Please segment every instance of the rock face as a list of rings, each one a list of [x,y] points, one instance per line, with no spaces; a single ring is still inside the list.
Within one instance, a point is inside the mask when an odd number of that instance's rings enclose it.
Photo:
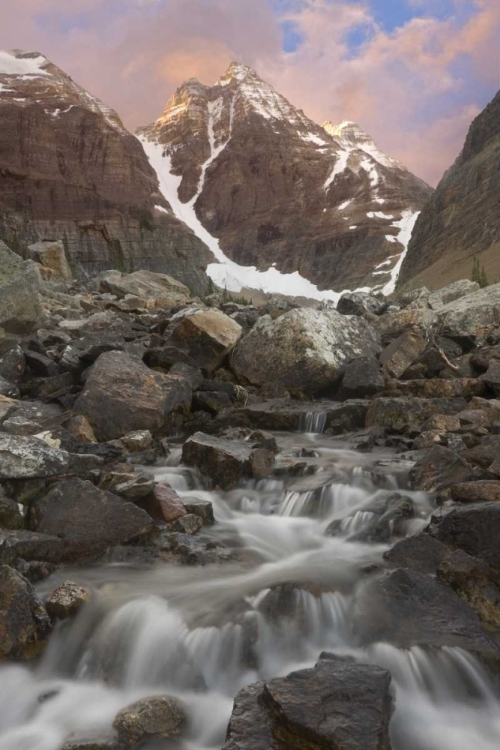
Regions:
[[[400,284],[412,280],[436,290],[445,284],[471,275],[473,259],[476,255],[487,272],[491,281],[500,278],[500,224],[498,220],[498,196],[500,192],[500,173],[498,167],[500,152],[500,91],[488,106],[472,123],[463,149],[454,164],[445,174],[436,191],[421,213],[414,230],[408,252],[401,269]]]
[[[2,53],[0,61],[0,129],[2,133],[0,152],[0,238],[16,251],[28,258],[28,245],[41,241],[62,240],[69,265],[79,276],[89,277],[108,267],[130,272],[139,268],[168,273],[200,292],[207,282],[204,270],[211,257],[203,243],[173,215],[167,202],[160,192],[156,176],[136,138],[126,131],[117,114],[76,84],[62,71],[38,53]]]
[[[237,346],[231,359],[231,366],[237,376],[255,385],[274,383],[280,384],[292,392],[318,393],[337,381],[351,359],[357,356],[378,353],[379,343],[377,334],[363,319],[356,317],[344,317],[334,311],[320,311],[308,309],[297,309],[283,315],[270,324],[254,328]]]
[[[244,688],[236,698],[223,750],[300,750],[307,747],[329,750],[390,750],[389,725],[392,709],[389,672],[376,666],[357,664],[352,660],[325,655],[314,668],[301,670],[284,677]]]
[[[157,121],[138,131],[147,153],[162,178],[165,192],[175,197],[178,213],[209,242],[216,237],[225,256],[239,264],[267,271],[272,267],[284,273],[298,273],[322,289],[344,290],[376,285],[380,288],[391,282],[391,273],[407,242],[416,215],[433,191],[396,161],[386,157],[355,123],[345,122],[336,127],[329,123],[321,127],[306,117],[249,68],[234,62],[213,88],[191,79],[178,89]],[[213,278],[232,289],[235,269],[229,264]],[[301,293],[284,289],[285,294]]]

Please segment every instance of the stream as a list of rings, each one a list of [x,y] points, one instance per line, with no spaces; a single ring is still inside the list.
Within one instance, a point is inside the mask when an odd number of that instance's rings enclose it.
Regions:
[[[414,505],[415,517],[406,522],[405,534],[414,534],[424,527],[434,507],[431,497],[406,490],[405,462],[387,453],[362,453],[338,439],[319,434],[323,426],[317,418],[304,426],[308,433],[276,435],[279,444],[278,475],[266,480],[252,480],[230,492],[208,492],[197,473],[180,465],[180,450],[174,449],[167,466],[154,468],[156,478],[170,483],[181,496],[212,501],[217,524],[200,532],[233,548],[235,561],[201,567],[162,564],[152,567],[116,564],[62,570],[38,586],[41,596],[67,578],[92,587],[95,596],[75,619],[58,624],[43,657],[36,665],[7,664],[0,668],[0,750],[60,750],[70,736],[106,738],[117,711],[141,697],[166,694],[178,696],[188,709],[189,723],[181,750],[219,750],[223,744],[235,694],[245,685],[313,665],[323,650],[386,666],[392,674],[396,709],[390,725],[393,750],[497,750],[500,746],[500,698],[485,671],[473,657],[460,649],[444,648],[431,654],[418,647],[403,651],[382,642],[360,650],[352,636],[351,607],[356,588],[370,569],[383,564],[383,554],[397,539],[381,544],[356,540],[373,519],[372,501],[401,487]],[[311,473],[296,478],[292,473],[299,459],[310,467]]]

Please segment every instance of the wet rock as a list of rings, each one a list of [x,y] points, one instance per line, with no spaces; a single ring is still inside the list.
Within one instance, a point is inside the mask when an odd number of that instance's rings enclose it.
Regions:
[[[145,300],[150,308],[166,308],[185,303],[190,299],[190,291],[184,284],[165,274],[155,273],[145,270],[141,270],[130,274],[121,274],[115,271],[106,275],[101,281],[100,287],[102,291],[109,292],[121,298],[131,295]]]
[[[144,509],[154,520],[160,521],[168,524],[176,521],[184,516],[189,512],[174,489],[165,483],[155,483],[152,492],[135,504]]]
[[[131,431],[148,430],[155,434],[164,427],[170,414],[179,410],[188,410],[191,400],[191,387],[185,383],[151,371],[137,358],[122,352],[109,352],[101,355],[90,371],[82,394],[74,405],[74,415],[83,415],[88,419],[98,440],[104,442],[122,437]]]
[[[148,742],[176,737],[180,734],[186,722],[186,716],[182,705],[177,699],[166,696],[157,696],[149,698],[145,698],[121,710],[117,715],[113,723],[113,727],[117,733],[119,744],[125,748],[136,748]]]
[[[25,528],[26,522],[26,513],[24,507],[7,497],[0,486],[0,529],[17,530]]]
[[[254,449],[248,444],[236,441],[221,439],[201,433],[196,433],[183,444],[182,459],[186,465],[196,467],[205,476],[209,477],[215,485],[225,489],[229,489],[235,487],[241,479],[266,476],[270,471],[275,458],[272,451],[260,448]]]
[[[352,660],[326,654],[314,668],[301,670],[284,677],[245,687],[236,697],[223,750],[301,750],[306,747],[335,750],[390,750],[389,726],[392,710],[389,673],[377,666],[356,663]]]
[[[189,535],[196,534],[203,526],[203,520],[198,515],[188,514],[179,518],[175,521],[167,525],[170,531]]]
[[[408,520],[415,516],[412,499],[398,493],[388,495],[377,498],[363,508],[363,511],[373,514],[373,518],[362,531],[350,535],[351,541],[386,543],[394,537],[403,535],[406,530]]]
[[[35,264],[31,261],[24,262],[21,257],[9,249],[4,243],[0,241],[0,329],[7,333],[16,335],[30,332],[43,324],[46,318],[45,314],[41,306],[39,294],[39,278]]]
[[[69,465],[69,455],[65,452],[50,447],[42,440],[35,438],[14,436],[0,433],[0,479],[22,479],[51,477],[64,474]]]
[[[384,390],[385,383],[380,371],[379,363],[374,356],[364,356],[353,359],[347,366],[342,379],[341,392],[342,397],[349,399],[364,398],[372,396]]]
[[[381,299],[365,292],[353,292],[344,294],[341,296],[337,304],[337,312],[346,315],[364,316],[367,313],[374,315],[381,315],[387,307],[387,300]]]
[[[443,513],[432,516],[428,528],[428,532],[432,537],[454,549],[461,549],[473,557],[477,557],[496,569],[500,568],[500,547],[498,543],[500,532],[500,504],[493,502],[483,502],[485,503],[469,504],[455,506]]]
[[[457,502],[469,503],[491,501],[500,501],[500,481],[487,480],[456,484],[451,487],[451,498]]]
[[[34,659],[41,651],[50,632],[50,620],[40,601],[38,600],[30,583],[23,578],[19,573],[6,565],[0,565],[0,659],[11,658],[26,660]]]
[[[89,588],[80,586],[72,581],[68,580],[63,583],[54,590],[50,592],[45,601],[45,607],[50,617],[61,619],[66,619],[73,616],[90,600],[91,592]]]
[[[435,446],[428,451],[418,461],[410,473],[410,481],[413,489],[431,493],[448,489],[455,483],[466,482],[472,478],[472,470],[469,464],[455,452],[443,446]]]
[[[98,489],[90,482],[77,479],[69,479],[56,484],[44,495],[33,502],[30,509],[30,528],[40,533],[58,537],[64,540],[64,556],[66,560],[94,559],[103,554],[107,547],[123,543],[146,534],[153,528],[153,521],[143,510],[110,493]]]
[[[438,577],[455,591],[478,615],[481,621],[486,625],[498,628],[500,624],[500,590],[492,579],[492,571],[485,562],[470,556],[462,550],[457,550],[448,554],[441,563],[437,571]]]
[[[434,398],[430,399],[395,397],[381,397],[375,399],[370,403],[366,417],[366,427],[382,427],[393,432],[402,432],[419,425],[434,415],[439,414],[455,414],[467,407],[464,399],[456,399]]]
[[[417,328],[406,331],[383,350],[380,356],[380,363],[383,367],[385,371],[390,377],[398,379],[418,358],[424,351],[426,347],[426,340]]]
[[[70,736],[63,746],[62,750],[118,750],[113,736],[108,739],[99,735],[94,737],[76,734]]]
[[[359,399],[347,401],[341,404],[334,402],[296,402],[280,399],[261,403],[251,404],[234,410],[221,418],[225,425],[257,428],[266,430],[295,432],[300,431],[310,431],[308,422],[321,424],[324,431],[331,431],[339,434],[363,428],[369,407],[369,401]]]
[[[23,529],[17,530],[0,530],[0,563],[5,564],[11,564],[19,558],[29,561],[34,560],[55,563],[59,562],[63,559],[64,545],[62,540],[56,537],[30,531]]]
[[[187,352],[190,357],[195,360],[200,367],[210,372],[214,372],[220,366],[227,355],[232,351],[242,335],[242,328],[237,322],[220,312],[213,310],[201,310],[186,316],[174,326],[172,333],[172,339]]]
[[[183,498],[182,503],[187,513],[197,516],[203,521],[203,525],[213,525],[215,521],[213,508],[213,504],[208,500],[202,500],[194,497],[192,498]]]
[[[436,574],[438,568],[442,561],[449,553],[449,548],[445,545],[426,533],[421,533],[414,536],[410,536],[397,542],[391,549],[384,553],[384,558],[391,566],[401,568],[409,568],[421,573],[432,574]]]
[[[500,659],[500,651],[485,633],[477,616],[456,594],[440,582],[415,570],[400,569],[386,572],[377,578],[364,582],[357,593],[353,611],[353,626],[360,645],[376,642],[388,642],[400,648],[409,648],[413,646],[440,648],[447,646],[463,648],[487,662],[498,666]]]
[[[321,311],[303,308],[286,313],[268,325],[255,327],[245,336],[237,347],[231,359],[231,367],[241,381],[257,385],[277,382],[291,393],[317,394],[338,381],[350,360],[361,355],[378,354],[379,348],[378,336],[372,327],[362,319],[354,317],[347,318],[334,311]]]

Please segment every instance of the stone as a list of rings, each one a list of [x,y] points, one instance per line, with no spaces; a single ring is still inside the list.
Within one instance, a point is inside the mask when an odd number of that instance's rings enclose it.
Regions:
[[[430,309],[437,310],[452,302],[475,292],[479,291],[480,287],[477,282],[467,279],[463,279],[447,285],[433,292],[429,295],[428,302]]]
[[[15,400],[2,395],[0,395],[0,426],[18,407],[18,402]]]
[[[3,492],[2,488],[0,486],[0,529],[5,529],[16,530],[25,528],[26,522],[26,513],[24,507],[7,497]]]
[[[184,317],[179,323],[175,324],[171,335],[173,342],[183,348],[187,353],[202,369],[213,372],[219,368],[228,354],[234,349],[242,334],[242,328],[236,321],[216,310],[198,310]]]
[[[191,512],[187,510],[180,498],[173,488],[164,483],[158,482],[155,483],[152,492],[145,497],[139,500],[136,504],[147,512],[154,520],[163,522],[168,524],[176,521]]]
[[[184,497],[182,503],[187,513],[197,516],[203,521],[203,525],[213,525],[215,522],[213,506],[212,502],[208,500],[204,500],[197,498],[188,498]]]
[[[115,482],[106,489],[111,489],[115,494],[130,502],[137,503],[137,501],[150,495],[154,487],[154,478],[148,475],[142,474],[126,474],[121,479],[117,477]]]
[[[342,378],[341,393],[342,397],[347,399],[364,398],[370,397],[384,390],[385,383],[381,373],[378,361],[374,356],[363,356],[352,359],[347,366]]]
[[[278,383],[292,393],[317,394],[334,385],[340,378],[350,360],[361,355],[378,354],[379,348],[378,336],[370,325],[360,317],[345,317],[335,311],[320,311],[303,308],[286,313],[268,325],[259,328],[255,327],[242,339],[231,358],[231,368],[242,382],[248,382],[254,385],[262,385],[272,382]]]
[[[500,360],[496,359],[492,359],[489,364],[488,369],[485,374],[480,377],[493,392],[496,397],[500,396]]]
[[[439,414],[431,416],[423,425],[423,430],[436,430],[440,432],[457,432],[460,430],[462,422],[462,415],[466,412],[462,412],[457,415],[447,415]]]
[[[410,481],[412,489],[432,493],[449,489],[452,485],[462,482],[466,482],[472,478],[472,469],[466,461],[453,451],[443,446],[434,446],[419,459],[410,473]]]
[[[0,377],[4,377],[7,381],[18,384],[24,374],[26,367],[26,362],[24,353],[19,345],[15,345],[0,357]]]
[[[99,442],[104,442],[120,438],[132,431],[147,430],[154,434],[163,429],[171,412],[189,411],[191,399],[191,386],[180,380],[151,371],[139,359],[124,352],[112,352],[103,353],[89,371],[82,394],[74,405],[74,415],[82,415],[87,418]]]
[[[69,455],[64,451],[49,447],[44,441],[36,438],[14,436],[0,433],[0,479],[23,479],[52,477],[64,474],[69,467]]]
[[[188,514],[179,518],[175,521],[168,524],[169,531],[191,535],[196,534],[204,525],[202,518],[194,514]]]
[[[18,436],[30,436],[45,430],[54,422],[59,420],[62,410],[57,404],[46,404],[40,401],[19,401],[16,410],[4,420],[2,428],[4,432]]]
[[[500,284],[494,284],[459,299],[446,305],[437,312],[440,329],[448,335],[472,335],[480,342],[485,341],[491,331],[498,327],[500,320]]]
[[[300,750],[311,747],[327,750],[390,750],[389,724],[393,708],[390,688],[391,678],[389,672],[377,666],[357,663],[352,659],[325,654],[314,668],[300,670],[283,677],[245,687],[236,697],[223,750]]]
[[[153,521],[143,510],[110,493],[98,489],[91,482],[78,479],[68,479],[57,483],[44,495],[33,502],[30,509],[30,528],[34,531],[62,538],[65,546],[64,556],[65,560],[95,559],[109,547],[126,542],[146,534],[153,529]]]
[[[50,620],[42,605],[36,596],[31,584],[16,571],[6,565],[0,565],[0,659],[8,659],[30,660],[37,657],[43,648],[50,632]]]
[[[79,585],[70,580],[67,580],[49,593],[45,600],[45,607],[50,617],[60,619],[66,619],[76,615],[83,606],[90,600],[91,594],[90,589]]]
[[[336,308],[338,312],[344,315],[354,315],[363,317],[367,313],[374,315],[381,315],[387,307],[387,301],[365,292],[349,292],[342,295],[339,300]]]
[[[404,535],[407,530],[407,523],[415,514],[411,498],[397,493],[379,496],[363,507],[363,512],[370,513],[374,516],[361,531],[355,532],[348,537],[351,542],[371,542],[386,543],[395,537]],[[335,521],[327,527],[326,533],[334,535],[343,529],[341,522]]]
[[[0,396],[7,398],[16,399],[20,399],[20,392],[17,386],[10,382],[0,376]]]
[[[457,502],[469,503],[480,502],[495,502],[500,500],[500,481],[487,480],[481,481],[471,481],[464,483],[456,484],[451,487],[451,498]]]
[[[26,361],[29,368],[36,376],[45,378],[57,376],[59,373],[59,369],[53,360],[43,354],[33,351],[26,350],[25,355]]]
[[[20,558],[26,561],[39,561],[53,563],[58,563],[63,559],[64,553],[64,543],[60,538],[30,531],[24,529],[16,530],[2,530],[0,532],[0,563],[5,564],[13,564]]]
[[[128,433],[121,438],[121,442],[128,451],[133,452],[141,451],[149,449],[153,443],[153,439],[150,430],[143,430]]]
[[[161,273],[156,273],[146,270],[141,270],[128,274],[112,273],[101,279],[100,290],[109,292],[120,298],[124,298],[128,295],[132,295],[146,301],[150,309],[174,306],[180,304],[185,304],[190,298],[190,291],[185,285],[168,275]]]
[[[28,254],[30,258],[51,271],[52,278],[68,282],[72,281],[73,275],[69,264],[65,255],[64,246],[62,241],[52,242],[43,241],[32,244],[28,246]]]
[[[424,333],[432,328],[436,321],[436,313],[429,309],[414,308],[416,309],[406,309],[395,312],[388,312],[375,320],[373,324],[376,329],[383,338],[386,339],[397,337],[403,334],[408,329],[417,329]]]
[[[399,379],[405,372],[418,358],[425,350],[427,342],[418,329],[411,329],[406,331],[383,350],[380,356],[380,363],[385,371],[390,377]]]
[[[213,415],[216,415],[226,409],[230,409],[233,403],[231,398],[227,393],[217,392],[200,391],[194,395],[193,404],[193,409],[203,410]]]
[[[463,453],[463,457],[471,464],[475,466],[479,466],[485,469],[488,469],[498,457],[500,453],[500,435],[488,435],[481,438],[479,444],[474,447],[469,449]]]
[[[170,739],[179,735],[186,724],[186,716],[182,704],[176,699],[169,696],[155,696],[150,698],[144,698],[121,710],[117,715],[113,723],[113,727],[117,733],[119,742],[121,747],[134,749],[146,743],[158,740]]]
[[[471,399],[473,397],[480,397],[486,394],[486,388],[483,380],[474,378],[457,378],[449,379],[435,378],[433,379],[397,380],[390,380],[386,385],[384,395],[391,396],[391,395],[430,399],[433,398],[446,398],[450,399],[457,398]]]
[[[481,621],[487,626],[497,629],[500,625],[500,590],[493,581],[492,571],[485,562],[470,556],[462,550],[455,550],[447,555],[441,563],[437,571],[438,578],[452,588],[478,615]]]
[[[21,335],[28,333],[43,325],[46,317],[40,302],[39,289],[39,280],[35,264],[30,261],[25,261],[9,249],[4,242],[0,242],[0,329],[8,334]]]
[[[83,415],[73,415],[66,423],[66,429],[78,440],[85,443],[96,443],[97,440],[93,430],[87,418]]]
[[[381,397],[371,400],[366,417],[366,427],[382,427],[394,432],[401,432],[419,426],[432,416],[438,414],[456,414],[465,408],[466,404],[465,400],[461,399],[434,398],[428,399],[409,397]]]
[[[454,549],[461,549],[473,557],[483,560],[492,567],[498,569],[500,568],[500,547],[498,543],[500,531],[500,504],[492,501],[472,504],[463,504],[452,507],[445,513],[432,516],[429,524],[428,531],[434,538]]]
[[[419,534],[402,539],[396,543],[393,547],[384,553],[384,558],[392,567],[403,568],[409,568],[421,573],[435,575],[442,561],[449,553],[449,548],[444,544],[426,533],[419,533]]]
[[[487,636],[475,612],[470,608],[452,591],[440,582],[415,570],[397,569],[365,581],[357,592],[353,610],[353,626],[355,636],[362,647],[371,643],[386,642],[403,649],[419,646],[426,648],[458,647],[470,652],[489,664],[499,666],[500,650]]]
[[[221,439],[198,432],[191,437],[184,443],[182,451],[182,460],[186,465],[196,467],[202,475],[210,478],[215,485],[224,489],[230,489],[235,487],[241,479],[257,476],[262,477],[270,473],[274,460],[274,453],[270,450],[259,448],[254,449],[250,444],[240,441]]]

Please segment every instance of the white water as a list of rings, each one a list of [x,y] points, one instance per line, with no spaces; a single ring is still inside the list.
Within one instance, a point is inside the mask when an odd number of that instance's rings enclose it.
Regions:
[[[95,599],[72,623],[55,631],[42,662],[34,667],[7,664],[0,669],[0,750],[59,750],[71,733],[99,736],[108,731],[118,710],[142,696],[170,693],[183,700],[190,717],[186,750],[214,750],[222,746],[234,696],[243,685],[312,665],[323,650],[353,655],[356,659],[380,664],[391,670],[397,708],[391,723],[393,750],[497,750],[500,745],[500,703],[489,678],[471,656],[458,649],[446,649],[430,654],[418,647],[404,652],[381,642],[363,650],[352,647],[350,607],[356,586],[366,565],[380,563],[386,545],[355,542],[349,539],[373,520],[369,502],[393,489],[397,480],[388,478],[388,491],[373,486],[370,470],[374,458],[340,447],[333,437],[278,435],[283,451],[277,462],[282,464],[305,447],[317,456],[306,460],[317,467],[317,489],[293,490],[294,478],[254,481],[228,493],[207,493],[194,472],[174,464],[157,471],[158,477],[174,485],[182,497],[211,498],[218,522],[210,533],[214,541],[227,540],[239,552],[240,562],[200,568],[164,565],[141,569],[118,565],[63,572],[42,584],[42,592],[68,577],[94,587]],[[424,520],[433,508],[428,498],[415,492],[411,495],[417,517]],[[337,536],[324,535],[333,520],[341,522]]]

